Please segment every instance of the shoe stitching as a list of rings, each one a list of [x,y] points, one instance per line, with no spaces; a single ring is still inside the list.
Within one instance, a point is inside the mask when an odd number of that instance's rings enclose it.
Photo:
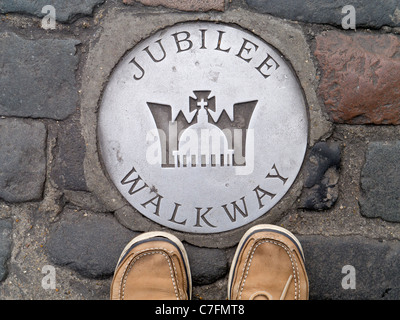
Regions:
[[[246,261],[243,268],[241,279],[239,283],[242,283],[238,289],[239,295],[239,300],[241,299],[242,293],[244,289],[245,284],[252,261],[255,252],[259,245],[266,243],[269,243],[277,245],[281,247],[285,250],[288,255],[291,262],[294,277],[295,289],[295,300],[300,299],[300,281],[298,281],[299,277],[299,272],[297,262],[293,257],[290,251],[292,251],[288,247],[280,242],[269,240],[264,240],[260,242],[255,241],[251,247],[246,258]],[[259,240],[258,238],[254,240]],[[270,239],[277,240],[272,238]]]
[[[129,260],[125,262],[126,265],[123,271],[123,275],[121,278],[119,289],[120,287],[120,295],[122,299],[124,299],[126,282],[129,273],[133,266],[137,261],[143,257],[150,255],[156,254],[160,254],[164,256],[167,261],[169,266],[171,279],[173,284],[175,294],[178,300],[182,299],[181,293],[178,287],[178,278],[175,282],[174,271],[176,275],[176,269],[175,264],[171,258],[167,254],[173,254],[164,248],[148,248],[143,250],[136,252]],[[172,262],[173,269],[172,270],[171,263]]]
[[[161,251],[154,251],[150,252],[142,253],[138,255],[137,255],[131,259],[125,269],[123,278],[121,280],[121,284],[120,288],[122,288],[122,299],[124,299],[126,282],[127,278],[127,277],[133,266],[138,260],[144,257],[149,255],[160,254],[164,256],[167,261],[169,266],[171,279],[173,284],[175,294],[178,300],[180,299],[179,293],[179,289],[178,291],[177,288],[173,274],[173,269],[172,271],[170,260],[168,256],[165,252]]]
[[[177,276],[176,278],[177,286],[181,300],[185,299],[184,298],[185,291],[184,288],[189,286],[189,285],[186,280],[185,273],[183,276],[183,286],[182,284],[183,290],[179,284],[179,277]],[[174,269],[176,276],[178,273],[173,259],[171,257],[171,259]],[[183,271],[185,268],[185,266],[180,264],[180,260],[178,257],[177,261],[179,265],[179,266]],[[168,253],[172,256],[178,256],[172,251]]]
[[[285,250],[287,252],[292,264],[293,273],[294,275],[293,279],[295,284],[295,301],[297,296],[297,292],[296,288],[298,288],[298,299],[300,299],[301,295],[301,287],[300,274],[297,259],[293,256],[291,252],[293,251],[294,253],[295,249],[290,249],[287,245],[283,243],[278,239],[273,236],[269,238],[278,242],[277,244],[282,246]],[[295,266],[294,268],[293,266],[293,262]],[[291,258],[294,257],[293,259]]]
[[[242,272],[239,280],[239,284],[242,283],[245,273],[246,268],[250,255],[251,251],[252,253],[253,248],[256,243],[256,241],[254,241],[254,242],[251,246],[246,257],[245,262],[243,266]],[[240,288],[240,286],[237,291],[239,292]]]
[[[255,242],[250,249],[246,259],[246,262],[250,256],[249,262],[244,264],[242,277],[243,281],[242,284],[238,291],[240,290],[239,295],[239,299],[241,299],[241,297],[245,284],[252,261],[255,252],[258,247],[262,244],[267,243],[271,243],[279,246],[283,248],[287,253],[291,261],[293,273],[294,274],[295,290],[295,301],[297,298],[297,279],[295,270],[298,272],[297,263],[296,264],[296,270],[295,269],[294,266],[292,256],[289,249],[285,246],[282,244],[275,241],[267,240],[263,240],[265,241],[258,242],[257,244]],[[300,296],[300,287],[299,289],[299,298]],[[257,245],[254,247],[255,244]]]

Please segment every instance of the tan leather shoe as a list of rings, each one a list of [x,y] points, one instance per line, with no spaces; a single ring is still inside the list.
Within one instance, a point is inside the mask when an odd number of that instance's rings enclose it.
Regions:
[[[191,298],[192,284],[189,264],[187,255],[183,244],[173,235],[163,232],[147,232],[135,238],[126,246],[121,255],[117,264],[111,286],[111,291],[110,296],[111,300],[186,300]]]
[[[243,299],[293,300],[308,300],[309,295],[308,280],[304,264],[304,254],[300,243],[296,237],[286,229],[272,225],[258,225],[247,231],[240,241],[233,260],[229,276],[228,287],[228,299],[236,300]]]

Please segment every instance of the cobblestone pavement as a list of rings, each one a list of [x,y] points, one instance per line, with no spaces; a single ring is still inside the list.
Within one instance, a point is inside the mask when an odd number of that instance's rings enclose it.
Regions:
[[[98,158],[96,134],[96,114],[101,93],[112,69],[126,51],[144,37],[163,27],[187,20],[209,20],[237,24],[258,34],[270,34],[272,43],[289,59],[300,80],[308,103],[310,127],[309,144],[303,167],[291,191],[272,211],[273,220],[264,216],[251,225],[267,221],[287,228],[299,238],[304,247],[311,299],[400,299],[400,293],[400,133],[400,4],[396,1],[352,1],[356,14],[357,31],[342,28],[344,1],[317,0],[312,2],[245,0],[215,1],[109,0],[72,1],[50,0],[2,0],[0,6],[0,299],[108,299],[111,277],[121,250],[130,239],[144,231],[166,229],[136,213],[111,185]],[[175,233],[184,243],[191,262],[195,299],[226,299],[227,276],[236,245],[249,226],[212,236]],[[41,9],[50,4],[56,9],[56,29],[42,29],[42,19],[49,12]]]

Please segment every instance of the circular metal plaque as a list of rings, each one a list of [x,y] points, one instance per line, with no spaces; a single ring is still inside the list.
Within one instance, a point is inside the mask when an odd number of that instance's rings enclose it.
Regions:
[[[279,52],[257,36],[235,26],[206,22],[190,22],[180,24],[160,31],[136,45],[116,66],[105,89],[99,113],[98,130],[101,155],[110,177],[118,189],[131,205],[148,218],[171,229],[196,233],[213,233],[227,231],[244,225],[267,213],[288,191],[300,170],[306,150],[308,131],[308,119],[302,91],[294,72]]]

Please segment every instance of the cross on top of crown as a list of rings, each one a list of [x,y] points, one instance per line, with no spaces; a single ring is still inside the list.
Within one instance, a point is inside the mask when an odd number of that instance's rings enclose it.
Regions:
[[[208,102],[203,98],[199,101],[198,99],[197,105],[199,108],[197,115],[198,123],[203,123],[203,124],[208,122],[208,117],[207,112],[208,114],[206,107],[208,106]]]
[[[202,98],[198,103],[197,101],[197,106],[201,108],[199,109],[206,109],[204,108],[208,106],[208,102],[203,99],[205,98]]]

